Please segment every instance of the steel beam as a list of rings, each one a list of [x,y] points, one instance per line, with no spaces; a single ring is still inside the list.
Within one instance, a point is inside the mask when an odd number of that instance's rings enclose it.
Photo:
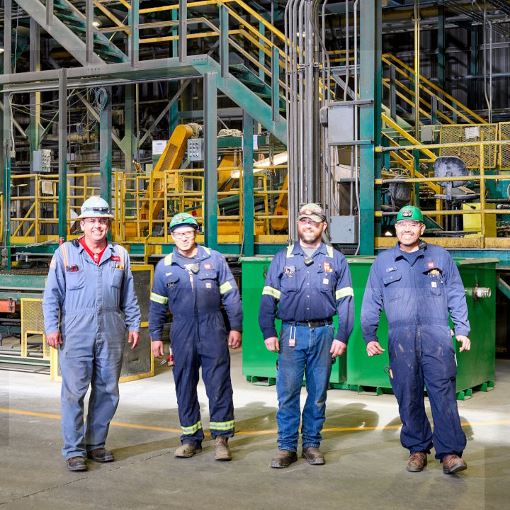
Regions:
[[[134,134],[135,128],[135,103],[134,99],[135,93],[135,86],[131,84],[125,87],[124,114],[124,121],[125,133],[122,142],[125,163],[124,168],[125,172],[131,172],[133,168],[133,160],[135,159],[137,152],[137,142]]]
[[[130,34],[128,42],[128,58],[131,66],[136,67],[139,61],[139,0],[131,0],[131,8],[129,14],[129,18]]]
[[[229,72],[229,40],[228,42],[229,34],[229,17],[227,9],[225,5],[219,5],[220,31],[220,56],[221,76],[226,77]]]
[[[33,151],[39,149],[41,139],[40,135],[41,117],[41,93],[36,91],[30,94],[30,123],[29,132],[30,158],[31,164],[33,157]],[[32,19],[30,19],[30,72],[39,72],[41,68],[40,51],[40,26]],[[31,166],[31,170],[34,171],[34,170]]]
[[[252,118],[244,112],[243,121],[243,193],[242,197],[243,201],[243,243],[242,243],[244,255],[249,256],[254,255],[254,245],[255,227],[254,214],[255,210],[254,203],[254,178],[253,174],[254,136],[254,123]]]
[[[86,0],[86,60],[87,64],[93,63],[94,55],[94,28],[93,24],[94,18],[94,11],[93,0]]]
[[[359,252],[363,255],[372,255],[374,251],[374,236],[375,232],[374,217],[375,200],[374,189],[374,179],[380,172],[380,155],[374,154],[374,147],[380,145],[381,121],[381,87],[382,66],[381,62],[382,30],[382,3],[378,0],[363,0],[360,4],[360,99],[369,101],[371,103],[360,105],[360,140],[371,140],[372,144],[360,145],[360,242]]]
[[[187,55],[187,0],[179,0],[179,62],[185,62]]]
[[[112,114],[111,93],[111,89],[104,89],[104,93],[106,94],[106,100],[100,112],[100,164],[101,186],[101,197],[107,201],[111,206],[112,204],[112,131]]]
[[[217,230],[218,232],[218,214],[217,177],[217,82],[216,73],[205,73],[203,83],[204,117],[204,141],[205,175],[204,206],[203,209],[205,233],[205,245],[214,249],[218,246]]]
[[[58,157],[59,165],[59,189],[58,212],[59,216],[58,227],[59,241],[65,241],[67,233],[67,69],[63,67],[60,71],[59,104],[58,137],[58,143],[59,153]]]

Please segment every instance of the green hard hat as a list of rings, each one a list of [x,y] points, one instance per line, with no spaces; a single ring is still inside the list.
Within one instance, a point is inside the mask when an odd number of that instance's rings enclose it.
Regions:
[[[422,212],[419,208],[415,206],[408,205],[403,207],[399,210],[397,216],[396,221],[407,220],[411,220],[418,221],[424,224],[424,218]]]
[[[177,213],[172,219],[169,228],[172,233],[177,227],[184,226],[190,226],[197,230],[198,230],[199,226],[197,221],[191,214],[187,213]]]

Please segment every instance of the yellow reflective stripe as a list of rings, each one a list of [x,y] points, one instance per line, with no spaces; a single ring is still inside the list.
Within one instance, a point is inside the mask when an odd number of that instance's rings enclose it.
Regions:
[[[328,256],[332,258],[334,257],[334,251],[332,246],[330,245],[326,245],[327,255]]]
[[[336,291],[336,300],[338,300],[348,296],[354,296],[352,287],[345,287],[337,290]]]
[[[221,295],[225,294],[233,289],[233,288],[232,284],[228,281],[219,286],[221,287],[219,289]]]
[[[186,435],[190,435],[195,433],[199,430],[202,429],[202,425],[201,421],[198,421],[198,422],[191,426],[186,427],[182,426],[181,427],[182,432]]]
[[[168,297],[162,296],[153,292],[151,292],[150,296],[150,300],[158,303],[163,305],[168,303]]]
[[[230,420],[232,421],[218,422],[210,422],[210,429],[213,430],[226,431],[234,429],[234,424],[235,424],[234,420]]]
[[[209,255],[211,254],[211,249],[205,246],[202,246],[206,253]]]
[[[287,258],[295,256],[293,254],[294,244],[294,242],[287,247]]]
[[[168,266],[172,264],[172,254],[168,254],[164,259],[164,265],[167,266]]]
[[[263,288],[262,295],[268,295],[274,297],[274,298],[279,300],[281,297],[281,292],[278,290],[274,288],[269,286],[266,286]]]
[[[61,249],[63,257],[64,264],[64,268],[67,268],[68,266],[68,258],[66,244],[65,242],[61,245]]]

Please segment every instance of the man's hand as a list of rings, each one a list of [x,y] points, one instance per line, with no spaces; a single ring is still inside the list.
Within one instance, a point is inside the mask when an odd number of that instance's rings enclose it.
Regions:
[[[344,342],[335,339],[334,341],[333,339],[332,345],[330,351],[331,354],[333,359],[337,357],[337,356],[341,356],[345,353],[347,346]]]
[[[159,340],[155,341],[151,341],[151,349],[154,356],[154,357],[158,358],[163,356],[164,354],[163,342]]]
[[[382,347],[378,341],[372,341],[367,344],[366,349],[368,356],[373,356],[382,354],[385,350]]]
[[[470,340],[467,336],[461,335],[456,335],[456,337],[457,341],[461,343],[459,350],[461,352],[470,350]]]
[[[236,349],[240,347],[242,342],[242,336],[241,332],[235,330],[231,330],[229,333],[228,338],[228,344],[229,348],[234,349]]]
[[[46,336],[46,342],[50,347],[57,348],[62,342],[61,336],[59,331],[55,331],[57,332],[48,333]]]
[[[279,350],[279,342],[277,337],[270,337],[265,339],[265,345],[268,351],[274,352],[278,352]]]
[[[135,349],[137,346],[139,342],[139,332],[137,331],[129,331],[128,336],[128,343],[131,344],[131,350]]]

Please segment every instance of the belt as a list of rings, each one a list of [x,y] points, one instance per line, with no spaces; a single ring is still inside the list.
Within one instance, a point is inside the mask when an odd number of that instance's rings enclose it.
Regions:
[[[296,326],[305,326],[310,328],[314,328],[326,326],[332,324],[332,320],[331,318],[329,319],[318,320],[302,321],[297,321],[293,323],[292,324]]]

